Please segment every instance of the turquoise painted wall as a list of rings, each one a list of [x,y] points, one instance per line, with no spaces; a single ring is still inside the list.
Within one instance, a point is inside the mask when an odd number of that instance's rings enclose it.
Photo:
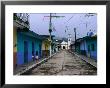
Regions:
[[[18,32],[17,37],[17,51],[18,49],[17,54],[17,64],[19,65],[24,64],[24,41],[27,41],[28,45],[28,58],[27,58],[29,63],[29,61],[32,61],[32,42],[33,42],[35,46],[34,45],[35,50],[33,51],[35,51],[34,54],[35,56],[36,53],[35,52],[38,51],[38,56],[39,54],[39,43],[41,46],[42,42],[42,41],[38,39],[25,35],[24,36],[25,32],[24,33],[22,32]]]

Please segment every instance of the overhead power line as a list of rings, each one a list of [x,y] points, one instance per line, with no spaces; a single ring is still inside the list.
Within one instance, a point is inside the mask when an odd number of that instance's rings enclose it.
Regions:
[[[64,24],[69,22],[74,16],[73,14]]]

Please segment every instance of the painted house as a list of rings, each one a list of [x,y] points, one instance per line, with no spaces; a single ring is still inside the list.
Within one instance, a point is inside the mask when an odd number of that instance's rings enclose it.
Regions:
[[[30,31],[24,32],[20,30],[17,30],[17,65],[21,65],[27,63],[36,59],[40,59],[42,55],[42,42],[43,38],[39,35],[35,33],[34,32],[29,30]]]
[[[14,69],[16,67],[17,63],[17,30],[19,29],[23,31],[28,31],[29,29],[29,20],[28,22],[29,15],[26,13],[14,13],[13,16],[13,63]]]
[[[50,41],[48,39],[44,39],[46,40],[43,40],[42,45],[42,56],[44,57],[48,57],[50,53],[49,54],[50,50]]]
[[[61,49],[66,49],[67,51],[68,47],[68,42],[67,42],[63,40],[61,44]]]
[[[86,56],[94,59],[97,60],[97,35],[93,35],[95,36],[88,36],[81,38],[77,39],[76,42],[76,52],[78,53]],[[74,43],[74,45],[75,45],[75,44]]]
[[[50,43],[50,35],[41,35],[44,38],[42,42],[42,55],[43,57],[48,57],[50,55],[50,44],[52,49],[53,49],[52,44]],[[53,42],[53,37],[55,37],[52,35],[51,38]],[[52,51],[53,51],[53,50]]]
[[[67,51],[68,47],[68,39],[64,38],[62,38],[61,47],[61,49],[66,49]]]
[[[87,54],[85,55],[96,60],[97,58],[97,36],[95,35],[95,36],[88,37],[90,36],[88,36],[83,39],[85,40],[81,42],[80,47],[81,52],[83,55],[83,51],[85,51],[84,54]]]

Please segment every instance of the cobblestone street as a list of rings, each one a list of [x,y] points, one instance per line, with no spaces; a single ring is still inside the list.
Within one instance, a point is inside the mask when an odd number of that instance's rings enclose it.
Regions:
[[[42,64],[36,68],[31,71],[30,71],[28,75],[97,75],[97,68],[92,66],[92,65],[89,64],[77,57],[73,55],[67,51],[64,50],[58,53],[46,62]]]

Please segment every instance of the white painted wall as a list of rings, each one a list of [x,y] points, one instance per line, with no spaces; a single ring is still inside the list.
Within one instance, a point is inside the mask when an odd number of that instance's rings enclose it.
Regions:
[[[63,41],[61,44],[61,48],[62,50],[64,45],[66,50],[67,48],[68,50],[68,42]]]

